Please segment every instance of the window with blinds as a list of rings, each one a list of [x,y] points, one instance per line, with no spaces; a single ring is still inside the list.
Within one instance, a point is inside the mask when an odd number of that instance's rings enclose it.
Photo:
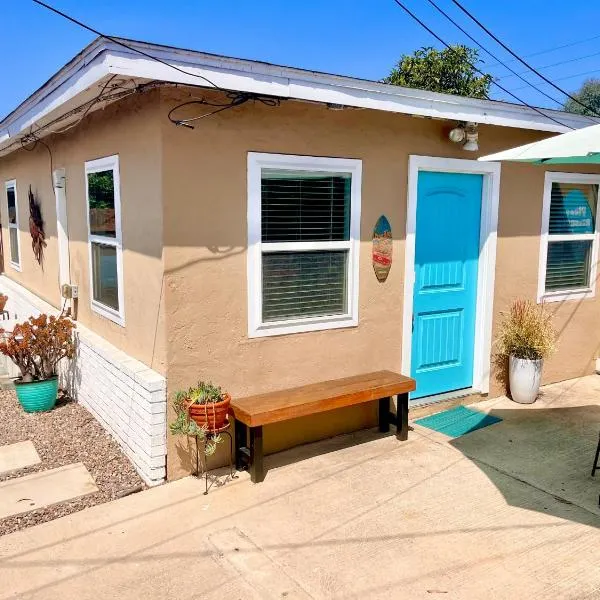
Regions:
[[[354,247],[360,206],[353,194],[357,194],[355,177],[360,183],[360,161],[251,153],[249,157],[249,237],[251,245],[249,298],[250,318],[249,323],[250,335],[270,335],[295,331],[305,331],[353,324],[357,317],[354,282],[357,252]]]
[[[553,177],[549,198],[544,200],[550,204],[546,212],[548,216],[545,279],[544,292],[551,295],[563,292],[570,293],[579,291],[588,292],[593,286],[592,275],[596,238],[596,215],[598,199],[598,184],[585,181],[577,181],[578,176],[574,174],[563,175],[564,181],[560,179],[561,174],[552,173],[548,175]],[[581,176],[586,180],[590,176]]]
[[[263,246],[262,271],[262,318],[264,322],[278,321],[301,318],[341,315],[347,313],[347,271],[348,249],[314,249],[313,243],[334,242],[349,242],[351,175],[332,173],[288,172],[264,168],[261,179],[261,239]],[[274,243],[295,245],[287,250],[284,246],[278,251],[269,251],[269,245]]]

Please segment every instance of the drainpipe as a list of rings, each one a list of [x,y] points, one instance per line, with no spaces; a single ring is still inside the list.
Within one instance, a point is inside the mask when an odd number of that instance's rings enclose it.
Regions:
[[[59,268],[59,283],[62,297],[70,297],[65,295],[63,286],[71,286],[70,269],[70,260],[66,195],[66,177],[64,168],[60,168],[53,171],[53,183],[56,202],[57,228]],[[73,301],[71,298],[71,311],[73,317],[74,310]]]

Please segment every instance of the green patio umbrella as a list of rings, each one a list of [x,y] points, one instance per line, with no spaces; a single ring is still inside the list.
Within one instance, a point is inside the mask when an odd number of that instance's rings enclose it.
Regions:
[[[554,137],[479,158],[480,161],[512,161],[527,162],[537,164],[600,164],[600,125],[595,125],[563,134]]]

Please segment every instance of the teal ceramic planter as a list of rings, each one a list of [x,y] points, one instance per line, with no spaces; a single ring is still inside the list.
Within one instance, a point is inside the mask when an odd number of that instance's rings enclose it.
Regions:
[[[51,410],[54,406],[56,402],[58,391],[58,378],[56,377],[47,380],[24,383],[20,382],[15,382],[15,388],[18,400],[23,408],[26,412],[39,412]]]

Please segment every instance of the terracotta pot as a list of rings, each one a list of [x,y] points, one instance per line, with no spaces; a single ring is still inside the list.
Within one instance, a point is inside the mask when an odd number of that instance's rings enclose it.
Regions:
[[[200,427],[207,427],[209,431],[215,431],[226,427],[228,423],[228,416],[231,400],[230,394],[225,394],[220,402],[205,404],[191,404],[188,409],[190,418]]]

